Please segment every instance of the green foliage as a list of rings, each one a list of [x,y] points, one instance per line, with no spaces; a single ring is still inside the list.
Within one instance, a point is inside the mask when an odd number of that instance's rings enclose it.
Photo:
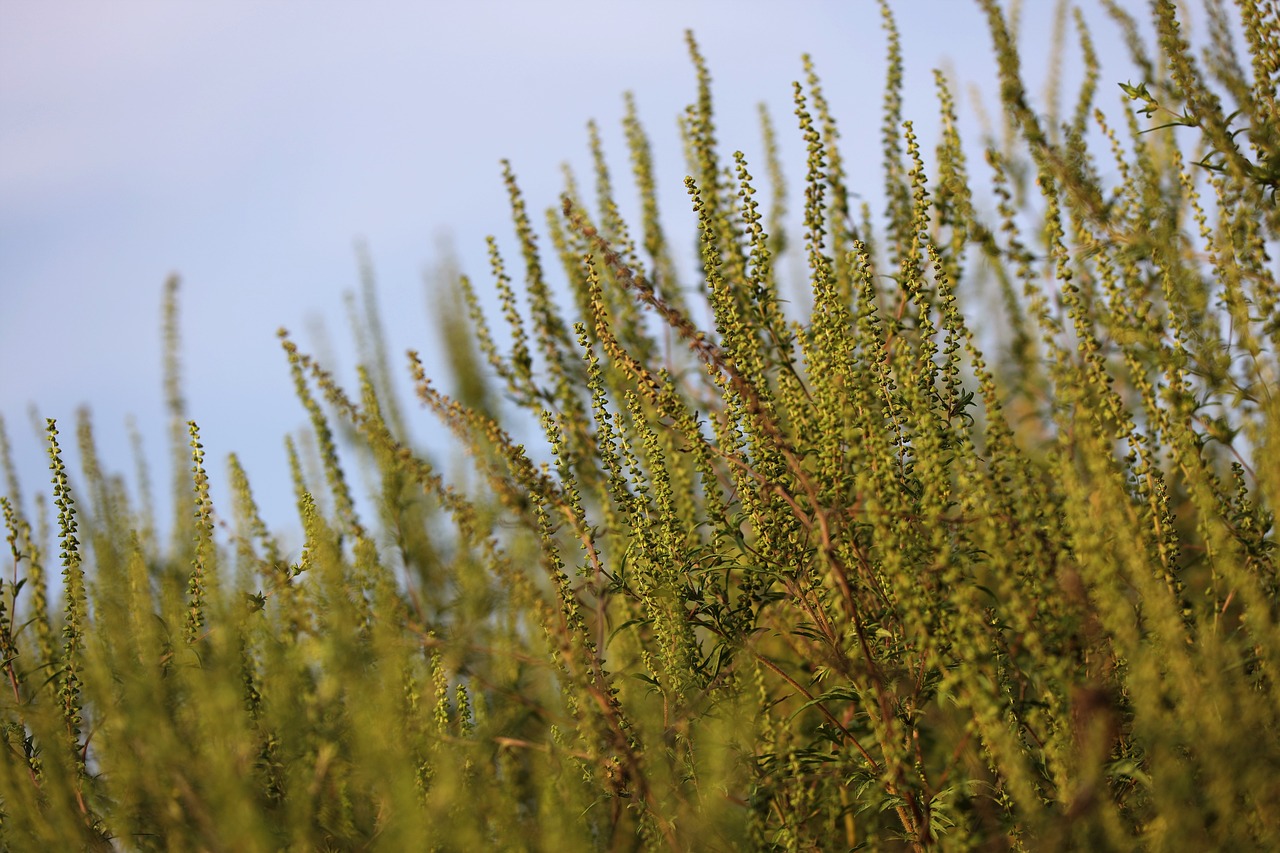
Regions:
[[[176,453],[192,476],[176,485],[174,547],[159,554],[152,521],[99,466],[87,418],[80,429],[83,482],[74,501],[53,421],[48,426],[64,603],[53,606],[42,535],[33,535],[0,429],[8,497],[1,499],[12,569],[0,586],[4,745],[0,774],[0,845],[8,849],[278,849],[1125,850],[1280,849],[1280,580],[1275,559],[1274,507],[1280,494],[1277,288],[1280,20],[1272,3],[1205,1],[1210,44],[1194,55],[1170,0],[1153,3],[1154,56],[1125,11],[1108,2],[1142,77],[1121,87],[1121,123],[1100,110],[1096,54],[1082,15],[1074,16],[1085,80],[1067,120],[1029,105],[1010,22],[994,0],[984,0],[999,67],[1005,134],[985,144],[986,173],[972,173],[947,79],[937,74],[940,132],[932,163],[902,111],[903,58],[889,4],[880,4],[890,48],[882,130],[886,208],[881,226],[854,212],[835,122],[809,59],[794,110],[807,153],[801,242],[810,295],[805,323],[784,313],[779,268],[787,199],[772,121],[762,115],[772,202],[763,210],[747,158],[718,150],[709,71],[690,36],[698,98],[681,119],[700,257],[692,286],[685,286],[659,221],[650,145],[629,98],[624,126],[642,222],[624,221],[594,125],[595,210],[573,183],[546,220],[553,252],[544,251],[511,167],[503,168],[525,279],[518,289],[494,239],[488,249],[505,330],[495,333],[469,280],[444,322],[460,398],[443,393],[410,352],[416,394],[471,455],[477,477],[450,480],[409,440],[389,369],[366,257],[357,394],[280,333],[319,466],[288,440],[304,546],[293,560],[263,522],[242,466],[229,460],[234,507],[224,522],[212,504],[197,424],[188,424],[177,375],[177,280],[166,294],[167,388]],[[341,459],[343,436],[373,484],[373,521],[363,520]],[[561,261],[566,288],[552,287],[551,257]]]

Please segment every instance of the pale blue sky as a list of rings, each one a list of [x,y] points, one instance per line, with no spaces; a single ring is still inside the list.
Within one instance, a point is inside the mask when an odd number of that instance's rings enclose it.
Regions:
[[[791,174],[793,208],[798,207],[804,155],[791,114],[791,81],[801,77],[800,54],[812,53],[841,128],[855,188],[874,198],[879,186],[880,105],[885,68],[880,15],[872,2],[644,2],[553,0],[520,3],[249,0],[0,0],[0,403],[28,498],[48,483],[45,451],[26,413],[58,418],[70,450],[77,406],[91,407],[107,467],[132,471],[124,419],[133,414],[157,461],[168,446],[161,387],[160,299],[166,275],[181,273],[186,390],[192,416],[201,424],[217,502],[225,509],[225,455],[239,452],[270,522],[292,523],[283,436],[304,423],[274,331],[286,325],[306,347],[309,328],[322,317],[349,377],[352,364],[342,293],[358,286],[353,240],[367,239],[378,272],[396,368],[408,346],[432,353],[435,334],[422,272],[436,261],[439,236],[448,235],[467,273],[487,287],[484,236],[496,233],[518,269],[497,161],[511,159],[535,214],[556,202],[566,159],[588,180],[585,121],[601,123],[619,196],[633,199],[620,123],[623,91],[632,90],[654,143],[668,233],[689,243],[676,117],[696,93],[682,33],[692,27],[712,69],[723,153],[744,149],[763,183],[755,104],[770,104]],[[907,115],[931,143],[936,123],[932,68],[943,67],[991,92],[994,69],[983,14],[970,0],[899,0],[894,3],[906,50]],[[1023,52],[1033,80],[1043,77],[1054,2],[1026,0],[1023,18]],[[1090,0],[1085,3],[1104,62],[1103,103],[1131,73],[1111,25]],[[413,409],[418,437],[431,436],[430,415]],[[151,472],[159,498],[167,496],[168,472]],[[960,109],[970,123],[975,112],[966,98]],[[1146,2],[1127,3],[1144,18]]]

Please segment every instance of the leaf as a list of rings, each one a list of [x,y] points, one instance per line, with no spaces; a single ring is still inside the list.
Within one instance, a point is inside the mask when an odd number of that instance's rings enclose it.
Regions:
[[[632,626],[642,624],[652,624],[652,618],[638,617],[626,621],[613,630],[609,635],[605,643],[606,648],[610,645],[613,639],[622,631]]]

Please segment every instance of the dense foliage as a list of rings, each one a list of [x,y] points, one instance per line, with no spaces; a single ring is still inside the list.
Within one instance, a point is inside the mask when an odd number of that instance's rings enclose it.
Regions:
[[[1171,0],[1151,3],[1154,46],[1119,3],[1104,3],[1129,44],[1138,82],[1101,86],[1086,20],[1073,21],[1085,79],[1069,114],[1031,108],[1009,20],[994,0],[983,0],[999,65],[1003,128],[984,143],[986,168],[971,171],[945,76],[936,76],[941,140],[930,157],[901,113],[902,63],[893,15],[882,5],[889,55],[882,133],[886,211],[858,211],[817,74],[795,86],[796,118],[809,155],[802,204],[809,304],[801,317],[783,313],[784,188],[769,118],[764,123],[773,203],[763,210],[745,157],[718,149],[709,75],[691,37],[698,97],[682,119],[701,267],[681,272],[659,223],[648,140],[632,108],[625,126],[643,220],[623,221],[595,134],[596,199],[571,188],[547,216],[543,248],[511,170],[505,173],[525,276],[520,294],[494,241],[489,244],[501,320],[487,317],[470,281],[445,324],[456,391],[447,396],[409,354],[417,395],[471,452],[477,477],[449,478],[410,441],[374,313],[365,311],[366,361],[351,392],[282,332],[289,368],[313,427],[309,445],[288,445],[305,548],[291,556],[262,522],[241,465],[228,460],[234,506],[214,508],[197,424],[185,422],[175,369],[168,388],[183,462],[172,543],[99,462],[87,417],[76,431],[82,465],[73,489],[54,422],[48,424],[55,518],[25,508],[6,448],[4,518],[12,558],[0,588],[4,742],[0,762],[0,846],[13,850],[632,849],[1280,849],[1280,591],[1272,516],[1280,494],[1276,242],[1280,234],[1280,15],[1271,0],[1204,0],[1205,47],[1192,49]],[[376,518],[362,517],[347,474],[354,462],[372,473]],[[178,348],[176,282],[167,295],[171,364]]]

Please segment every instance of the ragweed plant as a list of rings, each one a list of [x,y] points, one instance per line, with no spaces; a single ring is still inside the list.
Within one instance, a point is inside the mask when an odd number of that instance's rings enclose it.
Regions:
[[[307,446],[286,443],[304,544],[296,558],[267,530],[240,462],[228,460],[234,504],[225,518],[213,504],[197,425],[187,421],[177,378],[177,281],[167,289],[168,390],[179,469],[174,547],[161,553],[152,520],[99,465],[88,420],[81,422],[82,483],[74,496],[52,421],[48,429],[63,604],[49,585],[47,522],[29,521],[8,456],[3,514],[12,567],[0,585],[0,643],[5,677],[0,839],[7,848],[227,849],[1182,850],[1280,848],[1280,589],[1273,513],[1280,492],[1276,251],[1280,18],[1271,2],[1205,0],[1208,45],[1194,52],[1171,0],[1153,2],[1154,46],[1119,4],[1104,3],[1129,45],[1136,73],[1108,107],[1086,19],[1072,19],[1085,73],[1069,115],[1031,105],[1009,19],[995,0],[983,0],[998,64],[1004,127],[977,155],[962,140],[950,80],[936,75],[940,131],[931,153],[902,111],[903,57],[891,8],[881,3],[889,54],[882,127],[885,211],[854,210],[836,124],[812,60],[794,89],[795,123],[806,150],[801,235],[788,238],[775,121],[763,114],[765,164],[719,148],[709,71],[690,35],[697,98],[681,118],[699,259],[682,271],[659,221],[650,144],[629,97],[624,128],[642,219],[626,222],[593,124],[594,202],[571,181],[545,216],[545,245],[510,165],[502,165],[523,272],[487,244],[501,318],[486,317],[476,282],[463,278],[443,328],[460,391],[452,397],[408,354],[415,394],[471,456],[476,476],[451,479],[408,439],[407,412],[395,398],[367,257],[358,336],[364,362],[352,391],[281,331],[287,365],[312,428]],[[802,252],[808,295],[803,320],[784,311],[781,255]],[[353,455],[374,484],[374,518],[363,518],[349,479]],[[994,313],[1004,334],[974,334],[973,311]],[[753,172],[770,176],[767,207]]]

